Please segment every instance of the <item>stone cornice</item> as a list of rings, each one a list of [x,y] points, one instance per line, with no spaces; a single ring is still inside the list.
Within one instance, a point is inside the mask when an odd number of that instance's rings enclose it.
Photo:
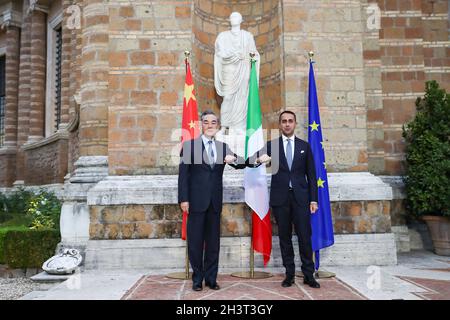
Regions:
[[[22,14],[18,11],[11,9],[7,9],[1,13],[0,24],[0,28],[3,29],[7,28],[12,26],[20,28],[22,24]]]
[[[12,147],[4,146],[5,147],[0,147],[0,155],[7,155],[16,154],[17,150],[17,148],[16,147]]]
[[[41,147],[59,140],[67,140],[69,139],[69,135],[67,131],[65,130],[59,130],[53,134],[39,141],[28,143],[22,146],[22,149],[25,151],[30,150]]]
[[[38,0],[30,0],[30,2],[27,12],[28,15],[35,11],[39,11],[43,12],[47,14],[49,13],[49,7],[45,5],[37,3],[40,1]]]
[[[177,195],[178,189],[178,175],[148,175],[146,176],[108,176],[89,191],[87,199],[89,205],[109,205],[132,204],[178,204],[178,199]],[[393,199],[392,188],[389,184],[385,183],[378,177],[368,172],[360,172],[348,173],[345,172],[341,173],[328,173],[330,201],[389,201]],[[243,172],[231,170],[224,172],[223,181],[224,197],[224,203],[238,203],[245,202],[245,196],[243,180],[244,176]],[[271,180],[270,175],[267,175],[267,180],[269,187]]]

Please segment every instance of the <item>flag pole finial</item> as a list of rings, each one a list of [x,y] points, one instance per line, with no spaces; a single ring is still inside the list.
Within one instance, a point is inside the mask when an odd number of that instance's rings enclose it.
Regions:
[[[190,51],[186,50],[184,52],[185,57],[185,61],[186,71],[187,73],[187,69],[189,61]]]
[[[309,51],[308,53],[309,59],[310,62],[314,62],[313,58],[314,56],[314,52],[313,51]]]
[[[184,52],[185,58],[185,62],[187,62],[191,53],[189,52],[191,51],[185,50]]]

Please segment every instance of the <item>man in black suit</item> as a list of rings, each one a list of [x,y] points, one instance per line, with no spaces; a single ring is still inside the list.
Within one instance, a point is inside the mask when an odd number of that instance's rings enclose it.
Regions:
[[[222,178],[225,164],[229,164],[236,169],[243,169],[246,165],[244,159],[238,157],[232,152],[227,144],[213,139],[220,128],[219,118],[209,109],[201,114],[202,134],[199,138],[185,142],[181,152],[181,159],[179,167],[178,190],[178,200],[182,210],[188,212],[187,235],[189,259],[193,270],[193,291],[201,291],[203,279],[205,280],[205,285],[214,290],[221,289],[216,281],[218,269],[220,242],[220,214],[222,209],[223,187]]]
[[[282,283],[282,287],[289,287],[294,283],[295,275],[294,252],[292,242],[292,224],[298,237],[300,255],[302,263],[302,269],[304,276],[304,283],[314,288],[320,288],[319,284],[314,278],[314,269],[311,232],[310,214],[316,212],[318,208],[317,184],[314,161],[311,149],[308,143],[294,136],[296,121],[295,112],[283,111],[279,117],[279,128],[282,134],[279,138],[268,142],[263,150],[259,152],[258,162],[271,162],[272,170],[270,197],[270,204],[277,223],[283,264],[286,270],[286,276]]]

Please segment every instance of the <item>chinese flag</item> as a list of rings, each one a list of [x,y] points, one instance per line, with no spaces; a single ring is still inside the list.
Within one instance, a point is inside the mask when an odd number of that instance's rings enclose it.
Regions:
[[[182,135],[181,142],[182,144],[187,141],[198,138],[200,133],[198,122],[198,117],[197,104],[195,94],[194,85],[191,74],[190,67],[188,60],[186,58],[186,74],[184,90],[183,108],[182,123]],[[183,212],[182,227],[181,238],[186,241],[187,227],[187,212]]]

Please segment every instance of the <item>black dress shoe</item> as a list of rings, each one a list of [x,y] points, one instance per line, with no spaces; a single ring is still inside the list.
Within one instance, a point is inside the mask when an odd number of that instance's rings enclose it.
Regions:
[[[216,283],[212,285],[208,284],[205,285],[208,286],[210,289],[215,290],[219,290],[220,288],[220,286]]]
[[[320,284],[314,279],[304,279],[304,284],[306,284],[313,288],[320,288]]]
[[[294,277],[287,276],[282,282],[282,287],[288,287],[293,286],[291,285],[295,283],[295,281]]]
[[[200,284],[193,284],[193,288],[192,286],[193,291],[202,291],[202,285]]]

